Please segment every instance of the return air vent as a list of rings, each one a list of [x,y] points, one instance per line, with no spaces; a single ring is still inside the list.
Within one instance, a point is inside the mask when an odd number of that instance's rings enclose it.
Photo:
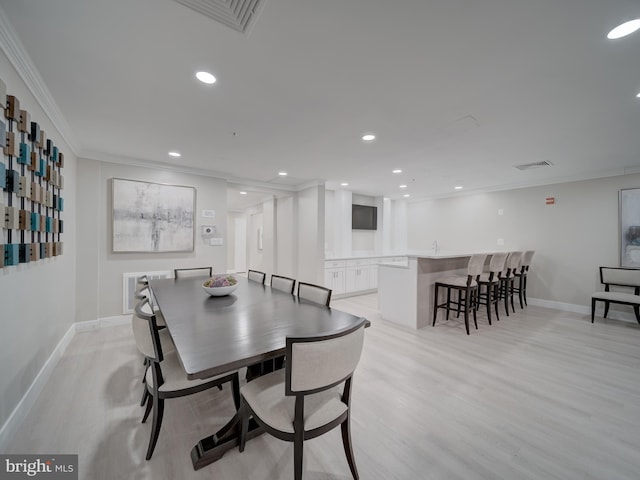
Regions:
[[[135,294],[138,280],[145,275],[151,280],[171,277],[173,272],[167,271],[157,271],[153,272],[141,272],[123,273],[123,314],[133,313],[137,299],[135,298]]]
[[[526,164],[519,165],[513,166],[516,168],[520,170],[528,170],[543,167],[551,166],[554,165],[550,162],[546,161],[539,161],[541,162],[537,162]]]
[[[242,33],[245,32],[253,16],[255,16],[258,6],[264,0],[174,0],[177,2],[191,9]]]

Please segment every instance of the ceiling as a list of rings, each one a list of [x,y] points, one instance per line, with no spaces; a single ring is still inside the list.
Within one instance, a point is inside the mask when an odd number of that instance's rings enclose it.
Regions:
[[[243,34],[172,0],[0,0],[0,7],[68,125],[65,136],[80,157],[126,162],[157,162],[227,178],[237,202],[252,203],[274,193],[294,190],[321,180],[334,189],[345,181],[355,193],[421,199],[640,172],[640,41],[640,32],[612,42],[604,37],[609,30],[625,20],[640,17],[640,4],[634,0],[263,0]],[[209,70],[219,80],[209,87],[193,77],[198,70]],[[544,161],[553,165],[524,171],[513,166]],[[378,138],[365,144],[360,136],[371,131]],[[182,158],[170,159],[169,150],[180,150]],[[278,177],[280,169],[288,172],[288,177]],[[240,198],[238,190],[250,192]]]

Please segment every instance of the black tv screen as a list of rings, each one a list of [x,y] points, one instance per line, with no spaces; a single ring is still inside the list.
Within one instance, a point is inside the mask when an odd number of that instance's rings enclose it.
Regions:
[[[363,230],[377,230],[377,208],[378,207],[352,204],[352,229]]]

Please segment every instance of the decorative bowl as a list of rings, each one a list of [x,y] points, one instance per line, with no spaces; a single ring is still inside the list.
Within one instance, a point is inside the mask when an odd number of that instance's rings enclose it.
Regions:
[[[231,275],[218,275],[206,280],[201,287],[211,296],[223,296],[231,294],[238,286],[238,281]]]

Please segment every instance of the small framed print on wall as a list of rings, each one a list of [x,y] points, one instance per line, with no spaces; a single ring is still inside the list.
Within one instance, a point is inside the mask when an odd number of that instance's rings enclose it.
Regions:
[[[194,234],[195,188],[175,185],[169,185],[140,181],[112,178],[112,249],[113,253],[136,252],[158,253],[163,252],[190,252],[194,250]]]

